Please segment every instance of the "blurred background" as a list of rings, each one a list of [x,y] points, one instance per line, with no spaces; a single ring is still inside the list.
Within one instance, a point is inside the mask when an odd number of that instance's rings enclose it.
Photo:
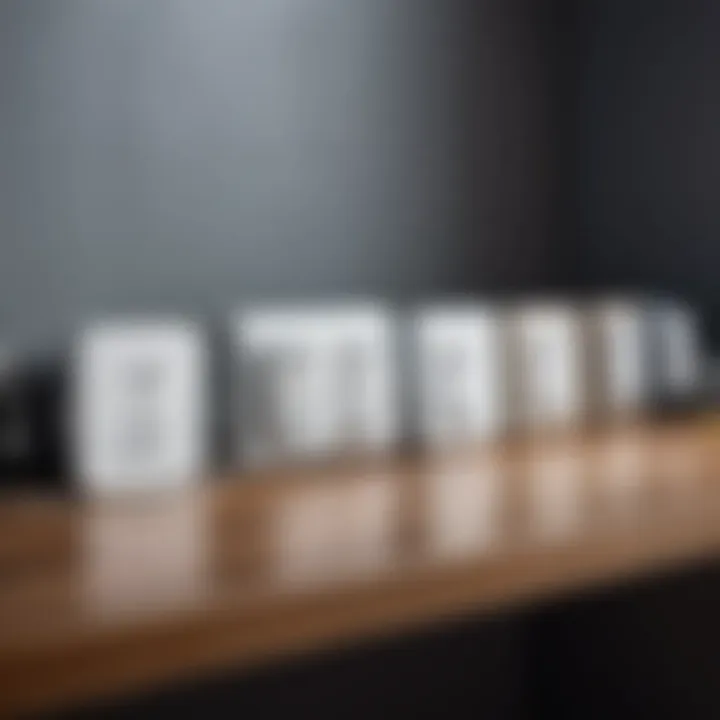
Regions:
[[[712,0],[553,0],[355,0],[339,3],[328,0],[103,0],[4,0],[0,5],[0,230],[3,246],[0,281],[0,332],[25,344],[51,351],[83,317],[105,312],[165,309],[218,314],[244,297],[314,297],[359,293],[401,299],[453,293],[531,291],[549,288],[640,287],[678,294],[701,305],[717,338],[714,274],[719,216],[712,194],[718,158],[718,85],[714,75],[718,10]]]
[[[619,163],[608,168],[608,145],[627,164],[626,145],[644,141],[632,154],[633,167],[656,179],[652,141],[665,145],[655,117],[647,124],[621,102],[613,84],[622,80],[632,96],[632,76],[621,67],[623,56],[656,74],[667,71],[642,57],[657,44],[659,14],[671,32],[674,12],[656,7],[641,29],[642,13],[603,10],[602,28],[585,27],[576,16],[607,4],[568,3],[568,8],[530,1],[404,0],[335,3],[328,0],[154,0],[61,0],[4,0],[0,5],[2,111],[0,118],[1,332],[28,347],[52,351],[83,318],[107,312],[173,310],[219,315],[245,297],[316,297],[360,293],[402,299],[453,293],[535,290],[584,281],[591,268],[598,283],[646,283],[666,290],[695,291],[709,304],[712,287],[697,280],[710,250],[711,216],[694,217],[687,190],[681,215],[660,230],[657,216],[669,187],[632,189],[632,179]],[[677,85],[701,61],[696,42],[681,38],[666,62]],[[668,113],[678,106],[655,81],[656,97],[641,93],[644,113]],[[649,48],[635,55],[618,47],[617,36],[634,47],[630,27]],[[663,254],[653,253],[654,273],[641,261],[650,243],[663,242]],[[602,179],[615,193],[608,199],[604,184],[587,182],[604,162]],[[598,73],[593,63],[604,46],[609,60]],[[683,8],[688,21],[707,29],[707,22]],[[697,247],[693,263],[678,237]],[[699,138],[686,118],[688,145]],[[661,124],[676,142],[676,122]],[[629,186],[624,195],[613,171]],[[601,210],[612,199],[612,214]]]
[[[713,196],[720,171],[720,4],[708,0],[0,0],[0,345],[22,364],[43,363],[42,379],[26,383],[35,443],[40,462],[25,471],[36,477],[60,465],[59,430],[47,408],[57,408],[60,383],[51,377],[77,331],[98,318],[171,312],[226,331],[232,313],[243,301],[299,302],[369,297],[403,308],[446,298],[501,300],[541,297],[648,296],[684,298],[700,313],[710,358],[720,342],[720,296],[716,267],[720,262],[720,205]],[[275,711],[363,717],[461,717],[465,707],[489,717],[718,717],[717,612],[720,590],[716,562],[671,577],[548,605],[524,614],[466,620],[386,643],[246,676],[171,688],[166,693],[113,704],[112,711],[134,716],[187,706],[221,717],[230,706],[260,717]],[[43,563],[26,567],[14,559],[22,535],[8,522],[2,578],[21,581],[47,569]],[[102,572],[118,580],[112,562],[102,561]],[[109,545],[125,544],[122,524]],[[89,708],[90,716],[107,715],[109,708]]]

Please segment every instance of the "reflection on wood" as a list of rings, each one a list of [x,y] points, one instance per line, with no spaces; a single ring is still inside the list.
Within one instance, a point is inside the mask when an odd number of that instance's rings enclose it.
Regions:
[[[0,507],[0,712],[61,707],[109,694],[131,692],[205,671],[269,662],[270,658],[398,631],[463,612],[486,611],[715,555],[720,546],[720,509],[718,502],[717,428],[697,423],[503,445],[441,456],[372,463],[367,467],[310,469],[223,481],[184,494],[139,504],[74,504],[69,501],[5,498]]]

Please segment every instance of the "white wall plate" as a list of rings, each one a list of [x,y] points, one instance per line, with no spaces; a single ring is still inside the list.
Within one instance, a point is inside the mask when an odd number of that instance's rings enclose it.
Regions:
[[[582,336],[581,320],[577,312],[570,306],[558,304],[546,305],[528,305],[516,312],[513,320],[514,348],[516,355],[512,364],[515,371],[517,424],[522,428],[534,430],[546,428],[569,427],[583,419],[584,403]]]
[[[374,451],[388,447],[394,442],[398,425],[394,383],[394,327],[388,312],[379,306],[369,304],[288,309],[266,308],[249,309],[239,313],[234,326],[234,355],[238,376],[234,436],[237,457],[252,465],[271,464],[353,452]]]
[[[641,305],[630,301],[616,300],[601,303],[590,312],[589,322],[593,323],[593,331],[596,335],[594,345],[599,355],[597,365],[595,393],[599,412],[604,415],[621,416],[638,412],[646,403],[650,389],[649,366],[647,355],[647,316]]]
[[[429,446],[436,447],[493,439],[503,431],[506,423],[507,402],[503,364],[503,336],[502,323],[498,314],[489,309],[472,307],[427,308],[416,315],[417,348],[419,375],[419,427],[422,438]]]
[[[662,305],[657,312],[658,332],[658,389],[662,396],[681,397],[690,395],[697,390],[702,378],[703,368],[699,320],[696,314],[687,306],[676,303]]]
[[[73,430],[73,461],[75,472],[84,489],[93,494],[108,494],[178,488],[193,484],[204,473],[207,447],[206,412],[207,350],[201,333],[194,324],[172,320],[130,320],[99,324],[84,331],[76,348],[71,426]]]

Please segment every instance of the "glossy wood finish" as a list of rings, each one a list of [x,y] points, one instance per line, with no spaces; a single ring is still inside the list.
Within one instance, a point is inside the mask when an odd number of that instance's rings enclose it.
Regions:
[[[56,708],[143,689],[227,667],[248,667],[292,654],[403,631],[448,617],[537,601],[624,578],[714,557],[720,548],[720,500],[717,450],[720,428],[701,421],[672,426],[631,428],[584,437],[565,437],[454,452],[450,455],[379,462],[361,467],[327,468],[224,480],[188,495],[90,505],[40,498],[5,498],[0,505],[0,713]]]

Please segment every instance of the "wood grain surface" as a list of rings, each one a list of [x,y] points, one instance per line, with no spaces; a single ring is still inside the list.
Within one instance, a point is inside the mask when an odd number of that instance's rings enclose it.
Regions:
[[[190,494],[89,503],[46,497],[7,496],[0,500],[0,712],[5,715],[73,706],[229,668],[241,668],[413,628],[455,616],[526,604],[715,557],[720,547],[720,483],[717,476],[720,430],[715,423],[699,420],[671,425],[645,426],[459,450],[446,454],[292,470],[210,481]]]

